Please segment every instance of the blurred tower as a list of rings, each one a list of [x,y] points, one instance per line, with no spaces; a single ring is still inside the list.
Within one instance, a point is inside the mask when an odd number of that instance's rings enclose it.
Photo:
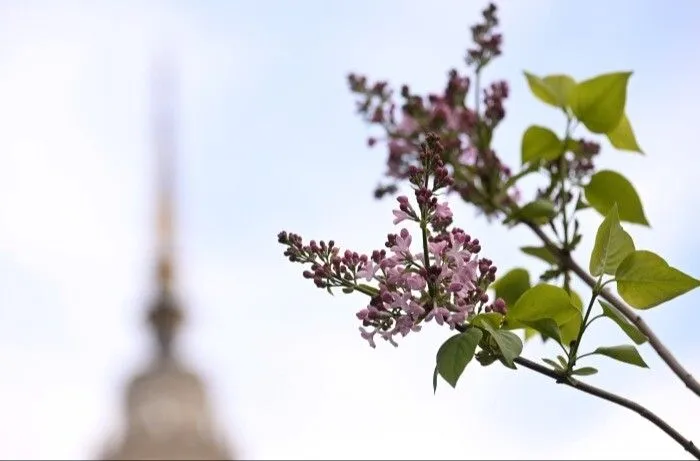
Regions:
[[[175,153],[172,99],[174,95],[173,74],[166,61],[160,61],[155,70],[154,93],[155,145],[157,157],[157,200],[158,226],[157,230],[156,295],[147,315],[155,344],[155,353],[147,369],[133,378],[128,385],[125,404],[125,432],[120,444],[107,450],[102,456],[103,460],[226,460],[234,459],[218,436],[213,423],[204,384],[196,374],[186,368],[176,353],[175,338],[183,319],[183,312],[174,289],[175,264],[174,243],[174,157]]]

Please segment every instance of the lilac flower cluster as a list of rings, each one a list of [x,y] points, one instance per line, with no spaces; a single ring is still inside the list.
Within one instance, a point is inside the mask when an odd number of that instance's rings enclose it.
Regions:
[[[447,202],[440,202],[437,193],[453,183],[441,158],[443,147],[435,134],[429,134],[422,146],[420,158],[421,166],[412,166],[409,171],[410,181],[414,189],[415,207],[406,195],[398,197],[399,208],[393,211],[395,225],[408,220],[418,223],[421,229],[422,251],[414,252],[412,248],[413,237],[405,227],[397,234],[388,234],[384,249],[372,251],[371,256],[347,250],[342,253],[333,241],[304,244],[300,235],[281,231],[277,240],[287,247],[284,253],[290,261],[310,264],[310,269],[303,272],[305,278],[312,279],[317,287],[327,289],[340,288],[346,293],[358,291],[371,297],[370,303],[356,314],[362,322],[361,335],[374,348],[377,335],[397,347],[395,337],[421,330],[421,323],[434,321],[439,325],[447,325],[452,329],[462,326],[476,313],[493,311],[506,314],[505,302],[500,298],[489,304],[488,287],[495,279],[496,269],[491,260],[477,257],[482,249],[478,239],[474,239],[459,228],[447,229],[452,222],[452,213]]]
[[[494,4],[490,4],[482,13],[485,22],[474,25],[471,29],[472,35],[472,39],[476,47],[469,49],[467,53],[467,63],[483,67],[492,59],[501,54],[502,34],[493,32],[499,22],[496,13],[497,9]]]
[[[370,137],[368,141],[370,147],[384,140],[388,151],[386,176],[397,182],[408,178],[410,166],[419,164],[420,146],[426,131],[438,132],[445,147],[445,160],[453,169],[459,170],[458,181],[448,190],[460,194],[466,201],[474,204],[488,215],[493,214],[504,197],[501,193],[505,183],[512,175],[511,170],[504,164],[490,145],[491,134],[505,117],[504,100],[509,96],[509,87],[506,81],[497,81],[484,88],[477,88],[479,101],[474,108],[468,107],[466,100],[469,90],[473,86],[470,78],[454,69],[449,71],[446,87],[440,94],[416,95],[404,84],[401,89],[402,105],[394,101],[392,90],[386,82],[369,83],[366,77],[350,74],[348,78],[351,91],[360,96],[357,108],[369,123],[381,126],[386,134],[384,138]],[[477,75],[491,60],[501,54],[502,35],[495,30],[498,24],[495,5],[491,4],[482,12],[483,21],[472,27],[473,48],[467,50],[466,63],[474,68]],[[378,186],[374,193],[377,198],[394,193],[398,190],[395,182]],[[515,186],[511,186],[506,195],[513,201],[519,201],[519,192]]]
[[[582,139],[577,142],[577,149],[575,149],[573,158],[569,159],[569,165],[570,175],[575,179],[580,180],[589,175],[593,172],[594,168],[593,158],[599,154],[600,150],[600,144],[596,142]]]
[[[412,93],[408,85],[402,85],[400,92],[402,104],[395,100],[392,88],[386,81],[372,83],[364,76],[350,74],[348,78],[351,91],[359,96],[358,111],[370,123],[381,127],[386,136],[371,136],[368,141],[369,146],[374,146],[381,142],[386,145],[388,151],[386,176],[391,178],[391,183],[378,185],[374,196],[379,198],[396,192],[398,183],[409,178],[411,167],[420,163],[420,145],[427,130],[439,133],[445,148],[444,159],[457,180],[447,190],[459,194],[463,200],[476,206],[489,219],[522,200],[520,190],[512,179],[513,171],[501,161],[491,142],[495,130],[506,116],[504,102],[509,96],[509,84],[504,81],[495,81],[479,89],[481,70],[502,53],[503,36],[498,30],[497,6],[490,4],[482,13],[482,20],[471,28],[473,45],[466,52],[466,64],[472,68],[474,78],[461,74],[455,68],[449,71],[447,84],[442,92],[420,95]],[[594,171],[594,158],[601,148],[598,143],[582,140],[571,140],[564,157],[544,164],[553,178],[565,177],[580,186]],[[560,194],[551,187],[538,191],[537,198],[560,202],[571,194]],[[472,108],[468,106],[467,98],[470,89],[479,92]]]

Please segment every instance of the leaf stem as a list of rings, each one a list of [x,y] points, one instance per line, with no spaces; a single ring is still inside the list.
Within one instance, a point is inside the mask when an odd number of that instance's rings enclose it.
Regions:
[[[594,321],[600,318],[604,317],[604,315],[602,314],[598,314],[589,320],[586,326],[587,327],[591,325]]]
[[[567,203],[568,193],[566,187],[567,172],[566,153],[566,145],[569,138],[572,122],[572,117],[568,115],[566,125],[562,151],[559,158],[558,171],[560,186],[561,211],[563,232],[563,248],[569,251],[571,243],[569,236],[569,225]],[[568,268],[562,267],[564,282],[563,280],[564,288],[570,295],[570,276]]]
[[[560,190],[561,208],[564,242],[563,242],[567,249],[569,244],[568,219],[568,215],[566,205],[566,198],[567,193],[566,188],[567,168],[566,161],[566,148],[564,147],[559,158],[558,173],[560,184]],[[571,119],[570,116],[567,120],[564,141],[564,146],[569,136],[569,132],[571,124]]]
[[[566,374],[568,375],[572,372],[573,368],[576,364],[577,359],[577,355],[582,338],[588,325],[588,320],[592,310],[592,308],[598,295],[598,285],[593,290],[590,301],[588,305],[580,327],[576,341],[572,345],[569,352],[569,359],[566,370]]]
[[[685,438],[674,428],[658,416],[643,406],[631,400],[596,387],[569,377],[563,376],[561,373],[529,360],[523,357],[514,358],[515,363],[536,372],[554,379],[558,382],[566,385],[575,389],[602,399],[626,408],[638,414],[652,423],[672,438],[688,452],[693,455],[696,459],[700,460],[700,449],[690,440]]]
[[[537,171],[537,168],[531,165],[521,170],[521,171],[507,179],[502,188],[507,191],[511,187],[520,179],[527,175]]]
[[[481,96],[480,94],[481,90],[480,85],[481,70],[480,67],[477,67],[474,78],[475,109],[474,111],[477,117],[477,121],[480,121],[480,100]],[[477,136],[480,137],[480,132],[477,132]]]
[[[372,287],[359,284],[355,284],[350,286],[357,291],[370,297],[371,298],[377,296],[378,292],[377,290]]]
[[[429,267],[429,262],[428,229],[428,213],[425,205],[420,205],[420,225],[422,237],[422,241],[424,265],[425,270],[427,271]],[[434,300],[435,292],[434,286],[430,280],[427,281],[429,295],[431,300],[431,306]],[[429,182],[429,175],[426,170],[423,185],[427,189]]]
[[[579,360],[586,357],[593,355],[594,355],[594,352],[589,352],[591,353],[580,354],[582,355],[578,356],[577,360]]]

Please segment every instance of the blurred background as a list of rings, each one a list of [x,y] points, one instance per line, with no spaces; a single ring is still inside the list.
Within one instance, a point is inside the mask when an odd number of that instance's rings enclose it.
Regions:
[[[368,129],[356,115],[345,77],[351,70],[423,92],[442,90],[449,67],[462,67],[470,29],[486,2],[401,0],[337,2],[305,1],[3,1],[0,7],[0,457],[4,459],[94,459],[125,430],[125,386],[150,360],[153,347],[144,319],[155,292],[155,171],[151,91],[153,59],[161,49],[170,49],[178,76],[175,103],[177,162],[177,292],[186,315],[181,341],[183,360],[205,383],[216,429],[242,459],[381,459],[588,458],[649,459],[688,457],[679,446],[639,416],[559,385],[527,370],[470,366],[455,391],[441,382],[435,397],[430,386],[436,351],[448,332],[433,326],[403,341],[397,350],[382,341],[374,351],[359,337],[355,314],[366,302],[359,296],[329,296],[301,277],[301,267],[286,262],[275,236],[282,229],[363,251],[380,248],[391,226],[393,201],[374,201],[371,192],[384,171],[385,150],[366,148]],[[653,228],[626,225],[640,248],[653,250],[690,275],[698,277],[697,107],[700,100],[700,5],[696,1],[499,1],[505,54],[488,68],[486,79],[507,78],[513,90],[495,144],[502,157],[517,166],[522,132],[531,123],[563,129],[559,114],[531,97],[521,72],[566,73],[580,79],[615,70],[634,70],[626,109],[646,156],[615,151],[604,143],[598,167],[620,170],[636,185]],[[683,387],[645,344],[641,351],[651,371],[599,359],[591,382],[639,400],[690,437],[699,438],[700,402]],[[700,376],[700,341],[697,336],[700,290],[643,314],[684,364]],[[536,241],[526,230],[489,225],[470,208],[454,200],[456,223],[482,240],[484,252],[503,270],[518,266],[541,272],[542,266],[516,249]],[[579,258],[586,263],[599,217],[588,211]],[[611,345],[626,342],[618,330],[601,322],[592,336]],[[533,340],[523,354],[537,361],[546,352]]]

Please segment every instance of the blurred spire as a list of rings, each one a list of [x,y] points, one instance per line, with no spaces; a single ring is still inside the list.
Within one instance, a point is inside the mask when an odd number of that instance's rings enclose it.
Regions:
[[[121,441],[103,452],[101,459],[110,461],[125,460],[229,460],[236,458],[215,426],[212,416],[205,385],[195,372],[189,371],[173,350],[174,338],[183,315],[180,305],[175,296],[175,225],[174,221],[175,199],[175,161],[176,149],[174,120],[175,74],[173,62],[164,54],[153,64],[152,110],[156,160],[155,170],[156,194],[156,296],[148,315],[158,347],[159,354],[144,372],[138,374],[130,381],[125,400],[126,414],[124,434]]]
[[[149,313],[149,321],[154,329],[161,357],[171,357],[173,339],[182,317],[182,312],[174,296],[174,280],[176,272],[174,219],[175,199],[175,162],[176,158],[174,112],[174,100],[176,91],[174,66],[171,56],[163,53],[154,61],[152,95],[154,142],[156,158],[156,208],[157,218],[156,241],[156,267],[157,299]]]

